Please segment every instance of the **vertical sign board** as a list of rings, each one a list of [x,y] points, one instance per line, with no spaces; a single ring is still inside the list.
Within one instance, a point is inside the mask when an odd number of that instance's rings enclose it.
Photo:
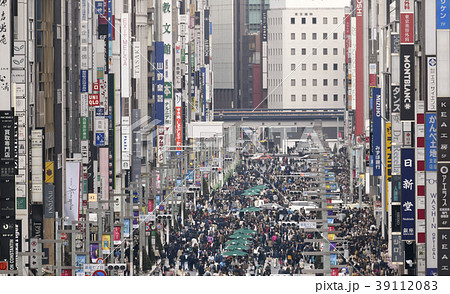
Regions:
[[[87,93],[88,91],[88,70],[80,70],[80,92],[83,93]]]
[[[439,30],[449,30],[450,28],[450,4],[448,0],[436,0],[436,29]]]
[[[0,58],[0,110],[4,110],[6,111],[11,109],[11,58],[9,58],[11,55],[11,38],[12,34],[11,21],[11,1],[3,1],[2,5],[0,5],[0,13],[1,17],[0,21],[0,25],[2,29],[0,47],[0,52],[1,56],[7,58]]]
[[[392,263],[403,263],[404,255],[404,248],[403,243],[401,239],[401,235],[393,235],[392,238]]]
[[[162,126],[158,126],[157,129],[157,163],[159,164],[163,164],[164,160],[164,127]]]
[[[129,53],[129,20],[128,13],[122,13],[121,18],[121,86],[122,98],[129,98],[129,86],[130,88],[129,82],[130,78]]]
[[[173,108],[173,98],[172,93],[173,81],[172,50],[173,52],[172,43],[172,33],[173,29],[172,24],[172,1],[165,0],[160,4],[162,5],[161,26],[161,37],[164,44],[164,102],[164,124],[166,128],[166,134],[172,134]]]
[[[433,172],[427,171],[426,174],[426,261],[427,275],[430,276],[437,272],[437,252],[438,248],[437,239],[437,178],[437,172]]]
[[[449,259],[450,253],[450,229],[439,229],[438,232],[438,271],[437,269],[438,276],[449,276],[450,274],[450,257]]]
[[[181,109],[182,105],[181,98],[181,93],[176,92],[178,93],[175,93],[175,141],[176,145],[177,155],[181,155],[182,145],[182,113]]]
[[[373,145],[372,143],[374,160],[373,171],[373,176],[381,176],[382,161],[381,156],[381,129],[382,125],[381,120],[381,88],[372,88],[373,97],[374,101],[373,114]]]
[[[208,10],[204,10],[204,63],[205,65],[210,63],[210,42],[209,37],[210,39],[209,25],[210,11]]]
[[[401,151],[402,168],[401,172],[402,182],[402,194],[401,201],[402,209],[401,207],[402,215],[402,240],[407,241],[415,241],[415,150],[412,148],[403,148]]]
[[[385,125],[386,131],[386,139],[385,143],[386,149],[386,169],[385,173],[386,177],[386,206],[387,212],[389,209],[389,182],[391,182],[392,172],[392,141],[391,124],[390,122],[386,122],[386,127]]]
[[[352,59],[352,65],[354,62],[355,66],[356,82],[355,87],[356,91],[354,96],[351,97],[356,97],[356,131],[355,136],[358,136],[364,133],[364,111],[362,111],[364,108],[364,101],[365,97],[364,92],[364,29],[364,8],[363,6],[366,1],[360,0],[355,0],[356,34],[356,45],[355,60]]]
[[[66,191],[64,207],[65,225],[71,225],[73,221],[78,220],[79,215],[80,203],[80,186],[81,168],[81,164],[78,162],[66,162]]]
[[[130,150],[131,152],[130,145],[130,122],[129,117],[122,117],[122,165],[122,169],[127,170],[131,169],[130,168]]]
[[[182,87],[182,81],[181,62],[181,54],[182,56],[181,50],[181,46],[180,42],[177,42],[175,45],[175,69],[174,84],[174,88],[179,89],[183,88]]]
[[[444,162],[438,162],[438,173],[437,186],[438,192],[437,203],[438,215],[437,219],[438,223],[438,228],[450,228],[450,212],[449,201],[450,177],[450,162],[442,163]]]
[[[438,161],[450,161],[450,114],[449,116],[450,110],[450,98],[448,97],[443,98],[438,96],[437,101],[437,135],[439,139],[437,149],[438,147]]]
[[[156,117],[158,121],[159,119],[158,125],[164,125],[164,42],[155,42],[155,62],[154,69],[155,67],[156,87],[155,91],[156,95]]]
[[[392,232],[395,232],[400,233],[401,231],[401,206],[399,205],[392,205]]]
[[[32,158],[31,163],[32,188],[31,195],[31,201],[35,203],[42,203],[43,199],[43,171],[42,173],[43,167],[43,129],[36,129],[31,131],[31,154]]]
[[[137,41],[132,43],[133,57],[133,78],[138,79],[140,79],[141,71],[141,58],[140,41]]]
[[[400,3],[400,10],[401,16],[400,14],[401,37],[401,44],[413,44],[414,42],[414,1],[412,0],[401,0]]]
[[[436,113],[427,113],[426,116],[426,145],[425,155],[426,161],[426,171],[437,171],[437,158],[438,154],[437,145],[437,118]]]
[[[437,85],[436,86],[437,79],[437,61],[436,57],[427,57],[427,110],[430,111],[436,111],[436,106]]]
[[[400,56],[400,62],[401,102],[401,113],[400,111],[401,120],[414,120],[415,112],[415,92],[414,62],[414,45],[401,45]]]

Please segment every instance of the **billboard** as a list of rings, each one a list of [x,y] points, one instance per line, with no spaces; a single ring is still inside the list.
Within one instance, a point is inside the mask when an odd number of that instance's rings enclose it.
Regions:
[[[437,214],[438,228],[450,228],[450,214],[449,199],[448,195],[450,186],[450,162],[446,163],[438,162],[438,166],[437,189],[437,207],[438,211]]]
[[[406,240],[411,241],[415,240],[415,152],[414,148],[403,148],[401,151],[401,156],[402,166],[401,170],[402,184],[401,208],[402,214],[402,229],[401,233],[402,235],[402,240]]]
[[[427,272],[436,272],[437,268],[437,172],[427,172],[426,175],[426,264]]]
[[[381,129],[382,125],[381,118],[381,88],[372,88],[372,95],[374,100],[373,115],[373,141],[372,145],[374,158],[373,172],[373,176],[381,176],[382,163],[381,154]]]
[[[425,121],[426,130],[425,134],[426,138],[426,148],[425,152],[426,152],[425,156],[426,162],[426,171],[437,171],[437,158],[438,154],[437,145],[437,118],[436,113],[427,113],[426,116],[426,123]]]
[[[81,162],[66,162],[66,191],[64,207],[65,225],[72,225],[72,221],[79,219],[80,201],[80,188],[81,166]]]
[[[414,45],[401,45],[400,52],[400,74],[401,102],[400,100],[401,108],[400,115],[402,120],[414,120],[415,114],[415,76],[414,71],[415,67],[414,56]]]

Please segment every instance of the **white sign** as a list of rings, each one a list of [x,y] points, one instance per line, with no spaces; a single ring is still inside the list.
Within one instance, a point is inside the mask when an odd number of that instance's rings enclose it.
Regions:
[[[164,126],[157,126],[158,133],[157,144],[157,163],[162,164],[164,161],[163,153],[164,143]]]
[[[94,272],[100,270],[104,271],[105,267],[104,269],[105,265],[103,264],[84,264],[83,266],[83,270],[87,273]]]
[[[43,203],[43,130],[41,129],[36,130],[32,130],[31,135],[31,179],[32,183],[31,200],[32,202]]]
[[[427,170],[426,175],[426,231],[426,268],[437,268],[437,253],[438,247],[437,224],[437,172],[428,172]]]
[[[437,91],[436,83],[437,79],[437,73],[436,69],[437,61],[436,57],[428,57],[427,60],[427,105],[428,111],[436,111],[437,97],[436,99]]]
[[[129,70],[129,32],[129,20],[128,13],[122,13],[121,18],[121,85],[122,97],[129,97],[129,79],[130,75]]]
[[[122,117],[122,169],[126,169],[126,170],[130,168],[130,143],[131,145],[130,136],[130,125],[129,127],[130,122],[129,117]]]
[[[138,79],[140,78],[141,72],[141,67],[140,62],[141,62],[140,42],[138,41],[132,43],[133,45],[133,78]]]
[[[313,222],[299,222],[299,228],[304,229],[316,229],[317,227],[317,223]]]
[[[10,25],[12,24],[10,12],[11,12],[11,1],[7,1],[0,6],[1,23],[5,26],[3,26],[1,35],[0,33],[0,55],[5,58],[0,58],[0,110],[10,110],[11,106],[11,64],[11,37],[12,35]]]
[[[172,190],[176,193],[184,193],[188,191],[188,188],[186,187],[174,187],[174,190]]]
[[[209,172],[211,169],[211,167],[200,167],[200,171],[203,172]]]
[[[72,221],[79,220],[80,187],[81,165],[79,162],[66,162],[66,190],[64,207],[65,225],[72,225]]]

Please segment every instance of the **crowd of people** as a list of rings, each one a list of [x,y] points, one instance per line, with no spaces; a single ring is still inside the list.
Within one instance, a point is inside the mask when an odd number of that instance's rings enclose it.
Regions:
[[[392,275],[397,274],[387,264],[387,242],[382,239],[371,208],[358,208],[340,207],[329,217],[334,218],[335,234],[336,241],[316,242],[323,237],[319,230],[299,228],[298,222],[312,222],[321,217],[321,212],[312,211],[308,213],[302,208],[298,210],[289,209],[289,205],[292,201],[305,200],[305,191],[317,190],[318,186],[314,173],[318,172],[316,163],[313,159],[296,156],[286,157],[268,156],[261,159],[244,159],[226,181],[222,188],[201,196],[195,201],[191,198],[186,205],[186,219],[178,224],[178,230],[171,230],[169,237],[169,242],[165,242],[163,251],[157,254],[161,259],[161,268],[157,273],[164,275],[197,275],[201,276],[222,275],[299,275],[308,273],[308,269],[324,268],[322,258],[308,252],[319,252],[325,245],[336,251],[337,258],[336,263],[341,275]],[[349,164],[345,149],[340,149],[329,158],[334,164],[328,172],[334,173],[340,194],[349,193]],[[225,256],[225,247],[230,235],[240,228],[249,228],[255,232],[249,241],[245,256]],[[260,184],[267,185],[257,196],[242,195],[244,190]],[[265,207],[256,212],[239,212],[242,208],[256,206]],[[274,207],[265,205],[260,206],[261,203],[278,205]]]

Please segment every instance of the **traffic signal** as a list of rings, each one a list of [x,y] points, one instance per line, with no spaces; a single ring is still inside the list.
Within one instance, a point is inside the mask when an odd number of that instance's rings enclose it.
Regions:
[[[303,192],[299,191],[292,190],[288,192],[292,195],[301,195],[302,193]]]
[[[200,187],[192,186],[190,188],[189,186],[189,191],[194,191],[192,192],[199,191],[200,191]]]
[[[159,221],[168,220],[172,218],[172,215],[170,214],[161,214],[157,216],[157,220]]]
[[[230,158],[225,158],[224,161],[232,161],[234,159]]]
[[[118,271],[120,270],[122,271],[127,269],[126,264],[108,264],[107,267],[107,269],[111,271],[114,270]]]

